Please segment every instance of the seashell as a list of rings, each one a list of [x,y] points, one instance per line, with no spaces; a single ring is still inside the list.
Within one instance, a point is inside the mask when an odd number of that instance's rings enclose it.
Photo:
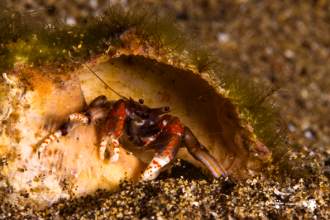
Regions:
[[[0,155],[6,162],[0,167],[2,183],[12,188],[11,200],[18,202],[22,200],[21,193],[29,195],[27,201],[42,205],[48,205],[61,199],[90,194],[99,189],[116,190],[120,182],[126,179],[136,181],[150,159],[153,153],[134,150],[128,146],[121,150],[119,162],[111,163],[100,160],[97,155],[98,140],[95,125],[81,126],[68,135],[50,144],[40,159],[34,151],[36,145],[46,136],[64,122],[69,113],[81,111],[84,106],[99,95],[105,95],[111,100],[118,100],[118,94],[135,99],[143,98],[149,107],[171,106],[171,114],[179,117],[196,135],[233,178],[242,179],[261,171],[264,165],[271,162],[273,153],[279,152],[282,135],[277,116],[273,111],[273,106],[267,102],[268,91],[254,84],[240,75],[224,71],[222,65],[180,33],[170,22],[160,19],[151,19],[147,12],[135,9],[134,11],[113,7],[103,17],[91,18],[88,24],[73,27],[49,25],[45,27],[32,19],[10,11],[2,13],[14,27],[8,31],[8,35],[1,50],[8,51],[0,65],[3,75],[0,85]],[[197,161],[182,147],[177,156],[203,168],[202,164]],[[12,41],[14,34],[18,40]],[[111,90],[104,84],[111,85]],[[9,19],[6,13],[12,14]],[[15,32],[21,29],[25,32]]]

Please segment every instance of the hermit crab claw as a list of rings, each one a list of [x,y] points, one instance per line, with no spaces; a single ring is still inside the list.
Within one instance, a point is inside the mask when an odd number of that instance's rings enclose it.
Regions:
[[[213,176],[217,178],[221,176],[226,177],[227,173],[220,163],[215,159],[207,149],[207,148],[200,144],[198,140],[189,128],[185,127],[184,138],[184,142],[190,154],[195,158],[201,162],[210,170],[213,175]]]

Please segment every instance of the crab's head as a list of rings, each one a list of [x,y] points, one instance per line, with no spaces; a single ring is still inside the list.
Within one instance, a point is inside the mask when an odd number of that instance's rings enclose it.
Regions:
[[[128,100],[129,104],[130,113],[133,119],[138,118],[139,118],[143,120],[156,120],[159,116],[169,112],[170,110],[170,108],[168,106],[155,108],[151,108],[145,105],[144,104],[144,100],[142,99],[138,99],[140,100],[136,101],[131,98]]]

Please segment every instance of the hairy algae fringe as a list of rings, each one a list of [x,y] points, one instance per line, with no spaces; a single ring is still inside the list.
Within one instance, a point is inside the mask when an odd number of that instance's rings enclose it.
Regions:
[[[247,120],[252,126],[256,135],[266,146],[272,150],[274,161],[279,161],[287,150],[285,145],[287,141],[286,138],[286,132],[284,123],[280,115],[279,110],[272,98],[273,93],[277,91],[276,87],[267,88],[262,83],[252,80],[246,75],[235,72],[227,65],[221,62],[217,56],[205,48],[190,40],[186,40],[186,50],[189,51],[190,57],[188,62],[192,63],[200,73],[205,72],[214,73],[219,80],[222,88],[226,90],[226,97],[230,99],[239,109],[242,119]]]
[[[267,88],[261,82],[257,82],[240,73],[235,72],[225,64],[218,60],[217,56],[202,48],[198,48],[198,46],[194,46],[195,50],[191,54],[191,59],[199,72],[213,72],[220,79],[220,86],[227,91],[226,97],[230,99],[238,108],[240,111],[241,116],[251,124],[258,138],[262,140],[264,144],[272,150],[274,161],[278,161],[280,159],[287,149],[285,147],[286,142],[285,127],[283,120],[280,116],[278,108],[272,99],[272,95],[278,89],[272,88]]]
[[[21,14],[5,8],[0,14],[0,30],[9,30],[0,32],[1,45],[0,50],[0,72],[12,68],[15,63],[23,62],[32,65],[56,65],[62,68],[79,66],[83,62],[98,54],[105,53],[109,47],[120,47],[122,43],[120,37],[126,31],[134,29],[136,35],[141,39],[149,42],[156,49],[169,49],[170,53],[181,54],[179,58],[188,65],[194,65],[199,72],[212,72],[218,77],[222,87],[227,90],[227,98],[237,105],[243,118],[251,124],[257,136],[273,151],[275,158],[279,158],[283,153],[285,137],[279,116],[275,106],[270,100],[273,89],[266,89],[261,83],[257,84],[241,74],[238,74],[226,69],[225,65],[218,61],[217,57],[211,54],[180,32],[177,26],[173,25],[174,20],[161,18],[152,10],[134,6],[129,9],[125,9],[118,5],[113,5],[102,16],[88,18],[86,23],[71,27],[61,23],[53,24],[41,24],[39,15]]]
[[[173,20],[169,20],[161,19],[150,10],[136,7],[126,10],[118,5],[114,5],[107,10],[103,16],[97,17],[91,17],[87,19],[87,23],[72,27],[59,22],[52,24],[41,24],[42,19],[41,15],[28,13],[22,14],[5,8],[0,14],[0,26],[1,30],[6,30],[9,26],[9,31],[0,33],[1,46],[0,51],[0,57],[2,61],[0,65],[0,71],[12,68],[14,64],[22,62],[34,65],[46,65],[48,64],[66,67],[74,66],[88,59],[94,55],[105,52],[109,46],[120,46],[122,41],[118,38],[127,30],[135,29],[136,33],[140,38],[144,38],[161,48],[165,45],[176,49],[183,48],[184,40],[178,30],[173,24]]]
[[[243,74],[243,76],[226,70],[227,71],[218,71],[222,82],[222,86],[229,92],[228,96],[238,107],[243,115],[251,124],[257,136],[276,154],[277,147],[284,144],[284,128],[276,106],[271,100],[271,96],[274,91],[272,88],[265,88],[265,86],[253,81]]]

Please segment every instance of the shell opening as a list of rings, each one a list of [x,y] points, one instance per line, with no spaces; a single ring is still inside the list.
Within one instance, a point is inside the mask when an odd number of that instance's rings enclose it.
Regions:
[[[104,62],[95,63],[90,66],[101,78],[115,90],[126,97],[131,97],[136,100],[143,99],[146,105],[153,107],[169,106],[171,110],[170,114],[178,116],[186,125],[192,129],[196,136],[212,153],[216,158],[230,173],[234,173],[235,176],[244,175],[245,169],[250,156],[248,145],[245,140],[246,131],[241,127],[239,119],[234,106],[230,101],[219,94],[207,81],[202,79],[200,75],[195,74],[190,71],[179,70],[168,65],[162,64],[152,60],[137,56],[122,56],[118,58],[113,58]],[[119,99],[118,95],[106,89],[87,68],[83,68],[77,71],[82,83],[82,91],[88,103],[99,94],[104,94],[110,99]],[[191,161],[196,162],[184,151],[179,155]]]

